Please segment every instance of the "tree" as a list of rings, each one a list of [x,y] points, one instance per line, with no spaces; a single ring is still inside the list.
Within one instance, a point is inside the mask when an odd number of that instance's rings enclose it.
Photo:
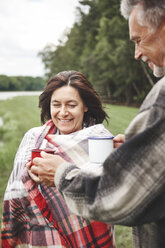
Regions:
[[[120,9],[119,2],[115,0],[83,0],[79,1],[81,5],[77,10],[78,18],[73,27],[69,32],[65,34],[65,42],[60,41],[58,46],[48,46],[39,54],[45,66],[46,72],[46,76],[49,77],[63,70],[77,70],[83,72],[93,84],[97,91],[108,100],[129,104],[135,101],[140,103],[148,92],[152,86],[151,82],[156,80],[155,79],[144,65],[136,62],[133,57],[134,49],[133,44],[129,41],[128,26],[127,22],[120,14]],[[88,12],[84,12],[84,6],[88,8]]]
[[[0,90],[3,91],[30,91],[41,90],[44,88],[45,84],[44,80],[40,77],[34,77],[12,76],[0,75]]]

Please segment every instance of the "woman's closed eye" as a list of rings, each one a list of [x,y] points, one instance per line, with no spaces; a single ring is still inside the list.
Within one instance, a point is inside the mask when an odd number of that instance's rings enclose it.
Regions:
[[[68,104],[68,107],[70,108],[74,108],[78,105],[74,104]]]
[[[62,105],[58,103],[53,103],[52,106],[55,107],[60,107]]]

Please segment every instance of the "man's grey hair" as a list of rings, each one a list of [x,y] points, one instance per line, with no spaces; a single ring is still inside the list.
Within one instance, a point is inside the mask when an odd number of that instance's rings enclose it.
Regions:
[[[146,26],[150,28],[152,30],[158,28],[159,24],[160,25],[162,18],[165,14],[165,0],[121,0],[121,7],[120,5],[121,14],[127,19],[128,19],[133,9],[133,8],[137,7],[140,9],[138,17],[138,21],[140,25]]]

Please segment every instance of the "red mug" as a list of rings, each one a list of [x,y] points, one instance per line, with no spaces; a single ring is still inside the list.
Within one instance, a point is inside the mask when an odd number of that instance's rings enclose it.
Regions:
[[[50,154],[54,154],[54,151],[53,150],[43,149],[32,149],[31,154],[31,160],[32,162],[34,158],[37,157],[41,157],[41,152],[43,151]]]

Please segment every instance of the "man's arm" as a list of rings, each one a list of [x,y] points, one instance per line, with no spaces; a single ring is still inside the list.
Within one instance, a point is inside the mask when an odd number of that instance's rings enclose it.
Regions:
[[[96,177],[85,174],[75,166],[71,166],[65,164],[57,169],[55,180],[56,185],[62,194],[70,209],[77,214],[90,219],[95,219],[100,221],[118,224],[130,225],[131,226],[156,220],[165,216],[165,178],[165,151],[164,147],[165,141],[165,127],[164,108],[157,110],[157,106],[148,114],[146,110],[146,121],[144,112],[142,116],[147,123],[147,128],[131,138],[115,151],[111,154],[104,164],[104,169],[101,175]]]

